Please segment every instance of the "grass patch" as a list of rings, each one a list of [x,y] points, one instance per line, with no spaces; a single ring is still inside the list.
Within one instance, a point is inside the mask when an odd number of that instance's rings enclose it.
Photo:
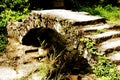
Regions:
[[[84,11],[88,12],[93,15],[98,15],[102,17],[105,17],[106,18],[108,23],[119,23],[120,21],[120,10],[116,7],[114,7],[110,5],[104,6],[104,7],[100,5],[92,7],[82,7],[81,6],[80,11]]]
[[[117,65],[113,64],[109,59],[108,60],[106,56],[98,56],[98,60],[96,64],[94,64],[93,69],[94,75],[95,73],[98,78],[98,80],[120,80],[120,73],[117,71],[116,66]]]
[[[46,55],[46,57],[42,59],[41,65],[39,66],[37,71],[39,76],[40,76],[42,80],[62,80],[60,79],[64,78],[64,74],[62,74],[60,73],[62,68],[63,67],[59,67],[61,66],[61,63],[56,63],[58,62],[58,58],[61,56],[61,52],[58,56],[53,56],[55,55],[51,54],[50,57],[47,57]],[[63,65],[62,66],[64,66],[64,62]]]

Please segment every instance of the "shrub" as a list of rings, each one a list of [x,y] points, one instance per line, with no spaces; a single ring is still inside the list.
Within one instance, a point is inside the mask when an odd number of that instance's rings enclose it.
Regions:
[[[12,11],[11,9],[7,9],[0,14],[1,22],[0,23],[0,27],[5,27],[8,21],[21,21],[29,11],[28,10],[26,7],[23,12],[17,11]]]
[[[98,56],[98,61],[93,67],[93,72],[98,76],[98,80],[120,80],[120,75],[117,70],[116,67],[116,65],[112,63],[109,59],[106,58],[108,57],[102,56]]]
[[[120,21],[120,12],[118,8],[116,7],[111,6],[113,5],[108,5],[104,7],[99,5],[98,6],[90,7],[81,7],[82,12],[83,11],[86,11],[93,15],[98,15],[102,17],[105,17],[109,23],[119,23]]]
[[[6,26],[8,21],[22,21],[22,20],[25,16],[28,12],[29,14],[29,10],[26,8],[25,7],[23,12],[17,11],[13,11],[10,9],[6,9],[6,10],[1,12],[0,17],[1,21],[0,22],[0,52],[4,52],[5,50],[5,49],[7,42],[7,34],[6,27],[4,26]]]
[[[10,8],[9,9],[17,11],[17,10],[21,11],[25,10],[23,9],[29,7],[29,5],[28,0],[1,0],[0,3],[0,10],[2,11],[6,9],[6,8]]]
[[[6,26],[8,21],[20,21],[25,17],[25,13],[26,15],[29,11],[28,10],[29,5],[28,0],[1,0],[0,3],[0,52],[4,52],[5,50],[5,49],[7,42],[7,36],[6,27],[4,26]]]

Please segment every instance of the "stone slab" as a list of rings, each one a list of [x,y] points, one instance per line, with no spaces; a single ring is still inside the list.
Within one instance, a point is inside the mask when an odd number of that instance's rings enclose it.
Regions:
[[[88,25],[86,28],[86,26],[82,28],[81,29],[81,30],[86,32],[91,31],[95,31],[103,29],[107,29],[112,27],[114,27],[109,24],[98,24],[96,25]]]
[[[80,24],[81,22],[81,24],[85,22],[92,21],[102,20],[101,21],[103,20],[104,21],[106,20],[102,17],[98,16],[86,15],[85,12],[81,13],[83,12],[79,13],[81,12],[75,12],[68,10],[58,9],[54,9],[52,10],[48,10],[36,11],[32,11],[32,13],[40,15],[42,14],[42,17],[45,16],[58,19],[59,20],[69,20],[67,21],[71,22],[75,24],[76,22]]]
[[[115,39],[111,39],[104,42],[100,44],[99,43],[98,50],[101,54],[112,52],[116,50],[120,50],[120,38],[113,38]]]
[[[115,51],[111,53],[110,53],[107,55],[109,59],[113,62],[118,63],[120,62],[120,51]]]

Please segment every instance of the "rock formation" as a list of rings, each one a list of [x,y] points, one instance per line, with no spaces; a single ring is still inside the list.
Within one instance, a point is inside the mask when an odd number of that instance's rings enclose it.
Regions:
[[[67,10],[44,10],[40,11],[33,11],[21,22],[9,22],[7,26],[8,36],[8,40],[9,42],[7,48],[7,55],[9,58],[13,58],[17,57],[18,58],[17,63],[17,65],[21,65],[25,66],[29,64],[30,63],[36,63],[40,64],[41,63],[35,59],[39,58],[42,53],[47,53],[50,51],[54,52],[54,48],[60,52],[61,52],[63,48],[62,60],[60,57],[57,63],[63,64],[62,63],[68,59],[70,64],[65,64],[69,66],[66,67],[70,67],[71,72],[77,71],[80,72],[80,70],[86,69],[86,65],[87,66],[89,66],[88,63],[91,64],[94,62],[92,54],[91,54],[80,40],[82,38],[88,38],[94,42],[96,50],[102,55],[104,54],[108,55],[113,62],[119,62],[120,59],[115,59],[114,56],[119,55],[119,46],[120,48],[119,41],[120,33],[119,29],[119,25],[115,25],[107,24],[104,18],[97,16],[92,16],[85,12],[74,12]],[[29,75],[32,70],[25,74],[24,76],[28,76],[28,73],[29,73]],[[20,66],[17,66],[16,69],[18,72]],[[77,65],[83,65],[85,66],[85,68]],[[44,46],[41,47],[42,41]],[[70,54],[72,59],[69,58]],[[51,44],[55,43],[55,45]],[[37,68],[33,69],[36,70],[36,69]],[[39,66],[41,65],[36,65]]]

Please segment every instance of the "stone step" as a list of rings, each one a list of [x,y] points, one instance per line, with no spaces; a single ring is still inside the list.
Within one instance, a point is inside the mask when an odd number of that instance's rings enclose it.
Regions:
[[[116,65],[118,66],[116,67],[119,72],[120,70],[120,65]]]
[[[113,26],[109,24],[98,24],[94,25],[90,25],[86,26],[85,27],[80,29],[81,31],[86,32],[94,32],[98,30],[109,29],[109,28],[113,28]]]
[[[107,55],[109,59],[113,62],[117,64],[120,64],[120,51],[112,51],[114,52],[110,53]]]
[[[85,35],[85,37],[91,39],[97,44],[112,38],[120,37],[120,31],[110,30],[108,31],[106,31],[106,32],[93,35]]]
[[[104,54],[111,53],[114,51],[119,51],[120,49],[120,38],[113,38],[115,39],[111,39],[99,44],[100,45],[97,45],[98,52],[102,55]]]
[[[72,26],[86,25],[91,24],[101,23],[105,23],[106,21],[105,22],[106,19],[102,17],[98,16],[94,16],[90,15],[82,14],[78,12],[73,12],[69,10],[58,9],[54,9],[52,10],[48,10],[36,11],[32,11],[32,14],[39,15],[41,15],[42,18],[47,18],[48,20],[48,18],[53,20],[57,19],[56,20],[60,21],[64,21],[72,24]]]
[[[112,28],[111,26],[109,29],[118,30],[120,30],[120,24],[114,24]]]
[[[105,24],[101,23],[103,24],[90,25],[88,25],[80,29],[81,31],[86,32],[96,32],[98,30],[103,30],[103,33],[105,28],[105,32],[107,30],[112,30],[110,29],[115,30],[120,30],[120,25],[108,24],[107,23]]]

